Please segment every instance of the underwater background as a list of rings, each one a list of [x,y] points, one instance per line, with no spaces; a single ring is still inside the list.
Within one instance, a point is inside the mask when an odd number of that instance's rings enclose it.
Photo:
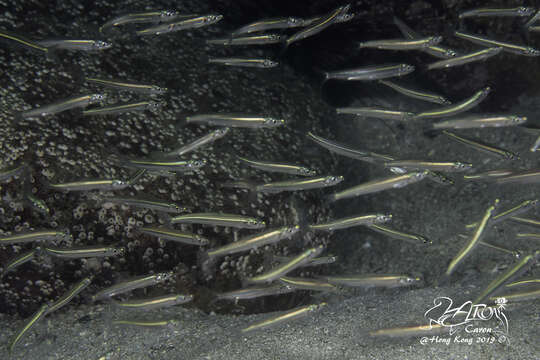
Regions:
[[[537,138],[540,70],[538,58],[502,53],[492,59],[450,69],[427,71],[426,65],[437,60],[420,51],[389,51],[357,48],[360,41],[402,37],[392,18],[397,16],[422,35],[442,35],[444,45],[466,54],[481,47],[452,36],[455,30],[482,34],[500,40],[540,48],[540,35],[522,30],[525,19],[513,17],[460,20],[458,13],[476,7],[540,7],[537,1],[356,1],[350,3],[354,18],[289,46],[222,46],[206,44],[206,40],[225,37],[240,26],[262,19],[291,16],[306,18],[324,14],[346,4],[335,1],[151,1],[11,1],[0,1],[0,31],[12,32],[33,40],[65,38],[105,40],[113,44],[109,49],[93,52],[57,50],[47,56],[3,38],[0,45],[0,170],[26,163],[30,177],[14,177],[0,183],[0,236],[37,229],[67,230],[73,237],[55,241],[56,246],[116,245],[126,249],[122,256],[93,259],[57,259],[41,255],[0,278],[0,358],[93,359],[540,359],[540,304],[537,299],[508,312],[508,343],[419,343],[419,338],[381,339],[369,336],[370,331],[428,322],[424,316],[436,297],[451,297],[457,305],[476,297],[493,279],[518,262],[512,254],[481,247],[471,254],[449,279],[444,277],[448,263],[463,246],[464,225],[479,220],[497,197],[503,210],[538,197],[538,184],[503,184],[464,180],[462,173],[452,174],[453,186],[426,180],[406,187],[328,203],[329,193],[392,174],[385,168],[328,152],[305,136],[309,132],[357,148],[406,159],[473,163],[474,174],[496,169],[519,171],[538,169],[538,154],[529,150]],[[233,128],[225,137],[185,157],[207,162],[199,171],[171,176],[145,174],[135,185],[113,193],[117,196],[144,196],[176,203],[193,211],[233,213],[264,219],[269,227],[301,225],[301,231],[289,240],[223,258],[205,269],[199,247],[160,241],[137,231],[140,227],[166,225],[167,217],[159,212],[104,202],[113,192],[59,192],[47,185],[85,179],[129,179],[135,171],[119,165],[116,158],[144,158],[204,136],[214,127],[186,124],[185,117],[202,113],[244,113],[284,119],[286,124],[277,128],[253,129]],[[389,63],[414,64],[416,71],[395,81],[413,88],[428,89],[458,103],[487,85],[493,91],[469,113],[497,113],[527,116],[527,126],[461,130],[460,134],[519,154],[519,159],[505,160],[462,146],[428,127],[432,120],[398,122],[336,114],[336,107],[380,107],[419,113],[437,106],[408,98],[376,82],[323,81],[323,72]],[[250,300],[215,302],[216,294],[243,287],[243,280],[270,268],[272,255],[293,255],[321,244],[338,259],[332,264],[298,269],[294,276],[311,277],[340,274],[405,274],[423,279],[419,284],[404,288],[346,289],[333,294],[302,290]],[[168,88],[166,93],[150,98],[161,103],[160,109],[89,117],[76,109],[37,119],[20,119],[21,112],[79,94],[108,93],[103,106],[147,100],[148,96],[105,89],[85,81],[86,77],[124,79]],[[124,278],[173,270],[173,279],[148,289],[135,291],[136,298],[174,293],[193,294],[193,301],[184,305],[139,313],[92,301],[90,296]],[[268,183],[291,178],[287,175],[257,171],[245,165],[238,157],[306,165],[321,175],[344,176],[343,182],[330,188],[270,194],[222,186],[233,181]],[[137,36],[140,24],[122,26],[104,35],[99,26],[121,14],[164,9],[191,14],[221,14],[224,19],[206,27],[152,36]],[[361,226],[333,232],[310,232],[306,226],[356,214],[392,214],[392,228],[426,237],[430,243],[412,243],[393,239]],[[44,303],[55,301],[85,277],[92,276],[92,284],[60,311],[43,318],[8,355],[10,341]],[[506,221],[491,229],[484,241],[525,254],[539,249],[538,240],[516,239],[516,233],[533,233],[535,229]],[[238,331],[275,313],[322,302],[328,305],[303,320],[246,335]],[[176,227],[210,239],[212,249],[255,231],[214,226],[186,225]],[[229,67],[208,63],[209,57],[273,58],[280,66],[268,69]],[[33,244],[0,246],[0,265],[33,248]],[[113,322],[121,319],[166,320],[168,326],[145,328],[119,326]],[[28,192],[44,201],[50,213],[37,212],[26,200]],[[531,208],[525,217],[539,219],[539,211]],[[538,265],[526,275],[538,279]],[[276,31],[289,36],[297,30]]]

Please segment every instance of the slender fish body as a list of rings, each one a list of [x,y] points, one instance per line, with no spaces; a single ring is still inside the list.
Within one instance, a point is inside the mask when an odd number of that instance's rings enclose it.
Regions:
[[[93,78],[88,78],[88,77],[84,79],[88,82],[119,90],[123,90],[152,95],[159,95],[164,94],[167,90],[167,88],[162,87],[154,85],[134,83],[117,80],[112,80]]]
[[[294,258],[287,262],[280,264],[275,268],[267,272],[257,276],[246,279],[246,283],[268,283],[278,279],[283,276],[297,268],[303,266],[314,258],[318,256],[323,252],[325,248],[322,244],[317,247],[308,249]]]
[[[121,165],[125,167],[130,167],[140,169],[145,169],[149,171],[158,172],[181,172],[196,171],[206,165],[206,160],[177,160],[179,161],[161,160],[143,159],[139,160],[135,159],[131,159],[121,163]]]
[[[0,38],[4,39],[11,43],[19,45],[27,49],[34,50],[46,54],[48,51],[47,47],[41,45],[37,42],[26,38],[18,34],[2,30],[0,32]]]
[[[524,17],[532,15],[535,11],[535,8],[521,6],[514,8],[481,8],[469,10],[460,13],[459,16],[460,19],[471,17]]]
[[[305,317],[314,312],[320,309],[326,305],[324,302],[316,305],[310,305],[298,308],[288,311],[276,316],[272,317],[260,322],[255,323],[241,330],[242,333],[248,333],[256,330],[260,330],[270,328],[276,326],[298,319]]]
[[[193,295],[172,294],[170,295],[165,295],[157,297],[133,300],[128,300],[120,302],[113,302],[114,305],[122,309],[141,310],[147,311],[187,303],[193,300]]]
[[[479,295],[473,302],[473,304],[478,304],[483,302],[487,298],[504,285],[518,278],[540,260],[540,251],[536,251],[523,257],[515,266],[511,267],[498,277],[491,282]]]
[[[233,301],[252,299],[260,297],[277,295],[289,293],[295,290],[293,287],[287,285],[277,284],[271,284],[267,285],[253,286],[237,290],[216,294],[216,300],[235,300]]]
[[[304,20],[300,18],[294,17],[286,17],[282,18],[265,19],[252,23],[251,23],[240,28],[231,33],[231,37],[237,37],[238,35],[264,31],[276,29],[286,29],[304,26]]]
[[[85,180],[74,182],[64,183],[48,184],[48,187],[52,189],[66,192],[81,191],[101,190],[103,191],[118,190],[122,190],[131,185],[127,182],[122,180],[114,179],[108,180],[107,178],[102,180]]]
[[[189,233],[184,232],[173,229],[164,228],[160,227],[144,227],[137,230],[140,232],[147,235],[156,236],[162,239],[173,241],[185,244],[193,245],[204,246],[209,244],[209,240],[197,234]]]
[[[264,35],[256,35],[237,37],[233,38],[227,37],[228,38],[209,39],[205,42],[210,45],[236,46],[249,45],[267,45],[281,43],[287,38],[283,35],[275,34],[266,34]]]
[[[494,205],[491,205],[486,211],[484,215],[470,240],[465,244],[458,253],[452,260],[447,268],[446,275],[449,276],[453,273],[456,268],[467,256],[471,254],[487,231],[489,221],[492,219],[494,212],[499,201],[500,200],[496,199]]]
[[[446,172],[461,172],[470,170],[472,168],[472,164],[459,162],[433,162],[417,160],[398,160],[394,161],[387,162],[383,165],[387,168],[392,168],[396,167],[407,170],[426,170]]]
[[[274,172],[284,173],[288,174],[306,176],[315,176],[317,171],[307,168],[308,167],[284,163],[278,163],[266,161],[260,161],[252,160],[241,157],[236,157],[243,162],[254,168],[265,171]]]
[[[345,14],[349,10],[350,6],[348,5],[339,7],[317,21],[287,38],[285,42],[285,46],[286,48],[293,43],[315,35],[319,33],[331,25],[336,22],[337,18],[341,15]]]
[[[488,154],[497,156],[507,160],[516,160],[520,158],[518,154],[511,152],[507,150],[501,149],[482,143],[466,138],[459,136],[446,130],[443,130],[443,134],[460,143],[471,147],[477,150],[484,152]],[[499,169],[495,173],[491,172],[487,175],[491,177],[498,177],[503,175]],[[503,178],[496,181],[502,180]]]
[[[461,118],[443,121],[432,125],[434,129],[467,129],[476,128],[499,127],[517,126],[523,124],[527,121],[527,117],[512,115],[495,115],[491,116],[485,115],[474,115]]]
[[[455,36],[472,42],[483,46],[492,47],[502,47],[504,51],[520,55],[531,56],[540,56],[540,50],[531,47],[518,45],[494,40],[477,35],[471,34],[455,31]]]
[[[114,114],[136,111],[152,110],[156,110],[162,107],[162,103],[153,101],[142,101],[138,102],[126,103],[125,104],[109,106],[109,107],[94,108],[89,110],[84,110],[83,113],[84,116],[94,116]]]
[[[249,229],[262,229],[266,227],[265,221],[258,219],[241,215],[221,213],[192,213],[174,217],[169,221],[173,224],[179,223],[198,224],[217,226],[222,226]]]
[[[183,16],[191,17],[192,16],[194,17],[198,15],[182,15],[174,10],[162,10],[158,11],[143,12],[135,13],[131,13],[119,16],[112,19],[108,21],[99,28],[100,32],[104,32],[112,27],[117,27],[117,26],[135,23],[141,23],[164,22],[169,22]]]
[[[333,79],[338,80],[361,81],[371,81],[395,77],[400,77],[409,74],[415,70],[414,65],[402,64],[390,64],[386,65],[381,65],[358,68],[329,72],[324,72],[325,81]]]
[[[378,80],[379,83],[389,87],[398,92],[406,96],[420,100],[433,103],[445,105],[450,105],[451,101],[440,95],[423,91],[411,89],[401,86],[388,80]]]
[[[70,259],[103,257],[122,256],[125,254],[125,248],[121,248],[106,246],[73,247],[65,248],[49,246],[45,246],[43,247],[45,254],[58,258]]]
[[[136,34],[141,36],[152,35],[159,35],[172,32],[190,29],[194,29],[203,27],[211,25],[216,23],[220,21],[223,17],[223,15],[216,15],[212,14],[208,15],[197,16],[176,22],[162,24],[148,28],[142,30],[136,31]]]
[[[432,241],[424,236],[417,234],[407,233],[400,231],[378,224],[371,224],[366,226],[370,229],[390,237],[398,240],[402,240],[408,242],[416,244],[432,244]]]
[[[9,347],[9,352],[11,353],[17,344],[20,340],[31,328],[35,326],[35,324],[45,316],[48,310],[49,306],[48,304],[43,304],[31,317],[27,323],[22,327],[20,331],[16,333],[15,337],[11,341]]]
[[[382,179],[378,179],[367,182],[330,195],[328,199],[332,202],[337,200],[369,194],[390,189],[401,188],[413,183],[423,180],[426,176],[426,172],[413,172],[402,175],[390,177]]]
[[[50,305],[50,306],[47,310],[46,314],[49,314],[59,309],[67,304],[76,296],[80,293],[91,284],[92,278],[88,277],[83,279],[72,287],[70,290]]]
[[[326,276],[321,277],[326,280],[331,284],[343,286],[368,288],[375,287],[383,287],[390,288],[415,285],[422,280],[408,275],[396,274],[360,274],[358,275]]]
[[[356,226],[368,225],[385,223],[391,221],[393,215],[376,214],[371,215],[355,216],[335,220],[327,223],[309,225],[309,230],[335,231],[334,230],[344,229]]]
[[[295,277],[280,277],[279,280],[282,283],[295,289],[301,290],[322,291],[326,292],[327,291],[333,292],[337,292],[338,288],[334,285],[320,279],[314,279]]]
[[[518,184],[527,184],[536,183],[540,182],[540,170],[531,170],[526,172],[515,173],[508,176],[502,177],[496,180],[496,183],[501,184],[517,183]]]
[[[427,47],[439,44],[442,40],[442,36],[429,36],[429,37],[410,39],[398,39],[378,40],[362,42],[359,44],[359,48],[373,48],[385,50],[415,50],[427,48]]]
[[[196,150],[217,140],[222,138],[230,132],[230,128],[224,127],[213,131],[208,134],[201,137],[191,142],[180,147],[165,154],[165,156],[181,156]]]
[[[140,208],[158,211],[169,213],[176,214],[188,211],[187,207],[182,207],[174,203],[163,202],[158,200],[152,200],[140,198],[132,197],[134,198],[112,197],[105,197],[101,199],[105,203],[127,204],[126,205]]]
[[[31,250],[23,253],[10,260],[4,267],[3,265],[3,270],[0,274],[0,279],[6,274],[11,271],[20,266],[34,259],[36,255],[40,252],[40,248],[35,248]]]
[[[72,236],[66,232],[62,231],[48,230],[38,230],[36,231],[32,231],[20,233],[0,238],[0,245],[20,244],[39,241],[43,241],[62,240],[67,239]]]
[[[209,58],[208,61],[211,64],[218,64],[230,66],[244,67],[261,68],[273,68],[279,65],[279,63],[275,61],[269,59],[257,58]]]
[[[250,128],[271,128],[281,126],[285,124],[285,120],[268,117],[263,117],[250,115],[232,114],[202,114],[190,116],[186,118],[187,123],[201,124],[213,126],[239,127]]]
[[[246,251],[252,249],[271,244],[276,243],[281,240],[290,238],[300,230],[300,226],[296,225],[291,227],[283,227],[266,231],[258,234],[252,235],[234,242],[215,249],[210,250],[205,254],[210,258],[214,258]]]
[[[472,62],[483,61],[496,55],[500,53],[504,49],[501,47],[491,47],[486,49],[485,49],[464,55],[443,60],[432,63],[428,65],[427,69],[430,70],[436,69],[447,68],[464,65]]]
[[[91,104],[101,102],[107,97],[103,94],[90,94],[88,95],[81,95],[61,100],[56,102],[49,105],[45,105],[38,108],[22,112],[20,116],[25,119],[27,118],[38,117],[57,114],[57,113],[72,109],[74,108],[85,107]]]
[[[174,274],[171,272],[167,273],[159,273],[151,275],[146,275],[133,278],[118,283],[105,289],[104,289],[92,296],[92,301],[104,300],[117,295],[137,289],[154,285],[170,280]]]
[[[400,121],[406,121],[412,119],[415,115],[411,112],[399,111],[383,109],[379,108],[367,107],[357,108],[359,107],[349,108],[337,108],[336,111],[339,114],[353,114],[358,116],[369,117],[380,119]]]
[[[112,47],[112,43],[100,40],[86,40],[64,39],[58,40],[48,40],[38,41],[38,44],[49,49],[56,50],[56,49],[78,51],[100,51],[108,49]]]
[[[260,192],[269,193],[277,193],[285,191],[297,191],[314,189],[323,188],[336,185],[343,181],[343,176],[324,176],[322,177],[314,177],[297,180],[290,180],[263,184],[256,187],[256,191]]]
[[[444,107],[419,113],[414,116],[414,119],[419,119],[438,118],[452,116],[468,110],[476,106],[486,98],[491,91],[491,88],[488,86],[476,92],[473,96],[458,103]]]
[[[394,160],[392,157],[355,149],[352,148],[347,145],[343,144],[327,139],[321,137],[316,135],[311,132],[308,132],[307,136],[312,140],[322,147],[332,152],[351,158],[364,161],[374,159],[381,161],[390,161]]]

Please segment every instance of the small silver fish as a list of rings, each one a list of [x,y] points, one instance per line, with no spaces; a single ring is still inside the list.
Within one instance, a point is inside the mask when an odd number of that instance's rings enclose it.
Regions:
[[[264,31],[276,29],[286,29],[304,26],[304,20],[300,18],[294,17],[284,17],[286,18],[281,18],[265,19],[246,25],[238,29],[231,33],[231,37],[236,37],[239,35],[248,33]]]
[[[283,42],[286,38],[285,36],[277,34],[267,34],[263,35],[256,35],[246,36],[231,38],[230,37],[224,38],[212,39],[206,40],[206,43],[210,45],[238,46],[247,45],[266,45],[279,43]]]
[[[527,184],[536,183],[540,182],[540,170],[534,170],[519,172],[497,179],[495,183],[502,184],[508,184],[512,183],[523,184]]]
[[[485,99],[486,99],[491,91],[491,87],[487,86],[478,91],[469,98],[455,104],[443,107],[437,109],[429,110],[416,114],[413,119],[417,120],[419,119],[438,118],[452,116],[466,111],[476,106]]]
[[[328,72],[323,72],[325,81],[333,79],[338,80],[361,81],[370,81],[394,77],[400,77],[409,74],[415,70],[414,65],[402,64],[389,64],[387,65],[382,65],[372,66],[350,69]]]
[[[475,128],[500,127],[517,126],[523,124],[527,121],[527,117],[512,115],[474,115],[461,118],[448,120],[433,124],[433,129],[466,129]]]
[[[160,109],[164,104],[159,102],[153,101],[138,101],[136,102],[126,103],[118,105],[114,105],[106,107],[90,109],[91,110],[84,110],[83,113],[84,116],[89,116],[104,115],[122,113],[135,111],[154,110]]]
[[[178,18],[185,17],[193,17],[198,16],[194,14],[186,15],[182,15],[178,12],[174,10],[160,10],[158,11],[142,12],[125,14],[114,18],[108,21],[99,28],[100,32],[104,32],[112,27],[114,27],[127,24],[138,23],[165,22],[169,22]]]
[[[400,121],[406,121],[411,119],[414,117],[414,113],[411,112],[399,111],[385,109],[369,107],[351,107],[347,108],[337,108],[336,111],[339,114],[351,114],[359,116],[376,118],[379,119],[391,120]]]
[[[100,40],[86,40],[64,39],[58,40],[46,40],[38,41],[38,44],[51,50],[61,49],[63,50],[86,51],[100,51],[108,49],[112,47],[112,43]]]
[[[461,19],[469,17],[524,17],[532,15],[535,11],[535,9],[531,7],[520,6],[515,8],[480,8],[468,10],[460,13],[459,18]]]
[[[281,126],[285,124],[284,120],[271,117],[263,117],[251,115],[239,114],[230,114],[221,113],[217,114],[201,114],[190,116],[186,118],[187,123],[203,124],[213,126],[239,127],[252,128],[271,128]]]
[[[300,230],[300,226],[296,225],[291,227],[287,226],[278,228],[265,231],[265,232],[249,236],[218,248],[209,250],[206,254],[210,258],[214,258],[245,251],[259,247],[275,243],[281,240],[290,238]]]
[[[208,61],[211,64],[220,64],[230,66],[246,67],[261,68],[273,68],[278,66],[279,62],[268,59],[246,58],[209,58]]]
[[[419,182],[425,178],[428,172],[413,172],[407,174],[369,181],[369,182],[358,185],[330,195],[327,199],[331,202],[347,198],[373,193],[390,189],[401,188],[413,183]]]
[[[396,274],[360,274],[356,275],[326,276],[321,277],[326,280],[331,284],[353,287],[362,287],[366,288],[377,287],[383,287],[390,288],[415,285],[421,281],[421,279],[417,277],[412,277],[408,275]]]
[[[318,177],[314,177],[296,180],[290,180],[274,182],[258,185],[255,190],[259,192],[272,193],[277,193],[285,191],[298,191],[314,189],[327,187],[334,186],[338,184],[344,180],[343,176],[322,176]]]
[[[410,39],[399,39],[377,40],[362,42],[359,44],[359,48],[373,48],[385,50],[415,50],[422,49],[439,44],[442,40],[442,36],[429,36],[429,37]]]
[[[377,224],[385,223],[391,221],[393,215],[377,214],[371,215],[355,216],[334,220],[326,223],[309,225],[309,230],[315,230],[332,231],[340,229],[344,229],[356,226],[366,225]]]
[[[150,298],[132,300],[128,300],[119,302],[113,302],[114,305],[118,307],[123,309],[142,310],[152,310],[159,309],[165,307],[173,306],[187,303],[193,300],[194,296],[189,294],[190,295],[176,294],[172,294],[170,295],[166,295]]]
[[[308,132],[307,136],[312,140],[322,147],[332,152],[354,159],[372,162],[371,160],[378,161],[391,161],[395,159],[387,155],[383,155],[367,151],[359,150],[352,148],[347,145],[343,144],[327,139],[321,137],[316,135],[311,132]]]
[[[75,247],[70,247],[62,248],[64,247],[43,246],[44,253],[50,256],[67,259],[90,258],[100,257],[104,257],[123,256],[125,253],[125,248],[121,248],[109,246],[97,246]]]
[[[154,285],[168,281],[173,278],[174,274],[175,273],[170,272],[166,273],[158,273],[150,275],[146,275],[128,279],[117,283],[107,288],[100,291],[92,296],[92,301],[102,300],[137,289],[146,287]]]
[[[447,136],[456,141],[480,151],[487,153],[491,155],[495,155],[508,160],[516,160],[520,158],[518,154],[513,153],[507,150],[496,148],[492,146],[459,136],[446,130],[443,130],[443,134],[447,135]]]
[[[420,100],[429,102],[434,103],[446,105],[450,105],[451,101],[440,95],[423,91],[411,89],[404,87],[390,81],[386,80],[379,80],[378,82],[393,89],[398,92],[406,96]]]
[[[466,257],[472,253],[483,237],[487,232],[489,222],[493,216],[495,210],[499,203],[499,199],[496,199],[493,205],[489,206],[485,212],[475,231],[473,235],[467,243],[463,246],[455,257],[451,261],[446,271],[446,276],[450,276],[456,268]]]
[[[464,55],[451,58],[435,62],[428,65],[427,68],[429,70],[437,69],[454,67],[464,65],[472,62],[483,61],[496,55],[500,53],[504,49],[501,47],[491,47],[489,48],[478,51]]]
[[[417,160],[397,160],[395,161],[387,162],[383,165],[387,168],[392,168],[397,167],[402,169],[411,170],[426,170],[448,172],[460,172],[469,170],[472,168],[472,164],[459,162],[433,162]]]
[[[504,51],[520,55],[531,56],[540,56],[540,50],[531,47],[518,45],[499,41],[490,39],[482,36],[455,31],[455,36],[472,42],[483,46],[492,47],[502,47]]]
[[[191,245],[204,246],[209,244],[209,240],[200,235],[196,234],[183,232],[178,230],[165,228],[161,227],[144,227],[137,230],[140,232],[147,235],[156,236],[162,239],[173,241],[180,243],[187,244]]]
[[[85,107],[91,104],[103,102],[106,97],[106,94],[89,94],[87,95],[80,95],[58,101],[49,105],[45,105],[38,108],[22,112],[20,115],[23,118],[28,118],[44,116],[51,115],[68,110],[75,108],[81,107]]]
[[[84,180],[73,182],[64,183],[48,184],[48,187],[51,189],[68,192],[77,191],[82,191],[101,190],[105,191],[114,190],[120,190],[124,189],[130,185],[128,182],[122,180],[116,179],[100,179],[98,180]]]
[[[185,154],[196,150],[203,146],[211,143],[217,140],[222,138],[229,133],[230,129],[225,127],[226,128],[220,128],[209,133],[195,140],[176,149],[164,154],[166,156],[181,156]]]
[[[194,213],[177,216],[170,219],[171,224],[181,223],[196,224],[200,224],[216,226],[222,226],[247,229],[262,229],[266,227],[266,222],[259,219],[236,214],[216,213],[207,212],[209,213]]]
[[[253,331],[265,329],[280,325],[288,322],[308,316],[309,314],[321,309],[323,307],[327,304],[323,302],[319,304],[310,305],[297,308],[287,311],[281,314],[253,324],[241,330],[242,333],[249,333]]]
[[[88,78],[88,77],[84,79],[88,82],[98,84],[107,87],[120,90],[131,91],[139,93],[154,95],[160,95],[164,94],[167,90],[167,88],[162,87],[155,85],[142,84],[122,81],[120,80],[113,80],[93,78]]]
[[[245,279],[246,283],[269,283],[282,277],[288,273],[301,266],[307,263],[312,259],[316,257],[322,253],[325,249],[324,245],[319,245],[319,246],[312,248],[306,250],[297,256],[293,257],[290,261],[280,264],[275,268],[268,271],[260,275]]]
[[[408,242],[416,244],[432,244],[432,241],[424,236],[417,234],[407,233],[378,224],[368,224],[367,227],[375,231],[390,237],[391,238]]]
[[[214,24],[220,21],[223,17],[223,15],[210,14],[212,15],[206,15],[198,16],[175,22],[163,24],[137,31],[136,30],[136,34],[141,36],[152,35],[159,35],[172,32],[183,30],[200,28],[206,26]]]
[[[315,35],[319,33],[331,25],[336,22],[337,18],[341,15],[346,14],[350,8],[350,5],[346,5],[337,8],[331,12],[327,15],[316,21],[305,28],[301,30],[287,38],[285,42],[285,48],[296,42]]]
[[[279,163],[264,161],[260,161],[252,160],[244,158],[238,156],[237,158],[243,162],[254,168],[266,171],[283,173],[295,175],[308,176],[316,176],[316,171],[307,167],[284,163]]]

